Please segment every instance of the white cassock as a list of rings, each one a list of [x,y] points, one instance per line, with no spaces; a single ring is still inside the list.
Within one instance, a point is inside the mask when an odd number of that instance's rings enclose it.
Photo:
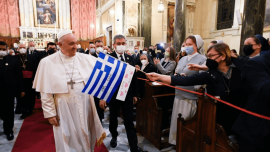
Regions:
[[[53,126],[55,142],[56,144],[56,152],[86,152],[93,151],[96,140],[98,147],[106,136],[97,114],[93,97],[87,94],[83,94],[82,91],[90,76],[97,59],[89,55],[78,53],[73,57],[66,56],[60,51],[57,52],[41,60],[37,71],[33,85],[33,86],[41,95],[42,106],[45,119],[56,116],[60,117],[59,126]],[[71,78],[75,83],[73,85],[73,89],[71,89],[71,85],[67,85]],[[73,72],[73,78],[72,75],[72,70]]]

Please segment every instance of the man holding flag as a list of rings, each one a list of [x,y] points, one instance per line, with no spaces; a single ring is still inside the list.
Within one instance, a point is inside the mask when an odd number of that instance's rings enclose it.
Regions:
[[[137,146],[138,142],[135,127],[134,129],[133,118],[133,104],[137,104],[137,95],[136,82],[137,76],[136,77],[135,67],[132,72],[130,70],[128,74],[126,73],[133,65],[134,68],[134,63],[133,58],[130,56],[124,53],[126,50],[126,38],[122,35],[116,35],[114,38],[114,42],[113,47],[114,47],[116,51],[110,54],[113,57],[125,63],[127,63],[126,72],[124,73],[124,77],[123,79],[127,78],[129,73],[130,74],[132,75],[131,82],[127,83],[123,83],[119,86],[117,87],[115,93],[114,91],[109,100],[110,116],[110,120],[109,129],[112,135],[112,138],[110,144],[113,149],[117,146],[117,141],[118,131],[117,133],[118,121],[117,117],[118,115],[119,110],[120,106],[122,109],[124,120],[124,125],[126,130],[131,152],[142,152],[142,150]],[[105,109],[106,105],[106,103],[104,100],[100,100],[100,107],[104,109]],[[124,91],[118,91],[127,86],[123,86],[122,84],[126,85],[130,85],[129,86],[128,90]],[[123,94],[126,94],[124,101],[119,100]],[[126,68],[124,64],[122,68]],[[100,99],[105,99],[101,97]],[[132,65],[129,67],[127,66]]]
[[[95,151],[103,152],[107,150],[103,143],[103,139],[107,137],[104,131],[97,114],[93,97],[87,94],[82,93],[82,90],[87,82],[97,60],[95,57],[80,53],[76,53],[77,49],[77,41],[75,36],[67,31],[64,31],[58,34],[59,44],[61,50],[47,57],[42,59],[37,70],[33,86],[41,95],[42,106],[45,118],[48,118],[49,122],[53,125],[54,135],[56,146],[56,152],[63,152],[67,151],[78,152],[92,152],[95,147]]]

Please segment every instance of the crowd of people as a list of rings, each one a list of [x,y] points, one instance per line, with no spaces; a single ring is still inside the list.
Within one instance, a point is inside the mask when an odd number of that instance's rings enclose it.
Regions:
[[[204,42],[200,35],[192,35],[187,37],[182,45],[181,50],[176,50],[171,46],[166,47],[159,52],[156,51],[157,46],[144,47],[141,51],[138,46],[134,46],[134,50],[125,50],[126,40],[124,36],[120,35],[115,35],[113,47],[104,46],[102,41],[98,40],[88,46],[85,50],[74,40],[70,46],[79,53],[88,55],[98,58],[99,53],[102,52],[122,61],[128,63],[136,68],[125,102],[120,101],[116,99],[117,91],[114,94],[109,104],[101,99],[94,97],[94,101],[100,124],[104,118],[104,111],[108,105],[110,112],[110,124],[109,128],[112,135],[112,139],[110,144],[113,148],[117,146],[117,138],[118,134],[117,130],[118,122],[117,118],[120,106],[122,110],[129,143],[132,152],[138,151],[142,151],[137,145],[138,142],[136,132],[133,122],[133,106],[136,105],[138,98],[142,98],[145,94],[145,81],[136,79],[137,77],[154,81],[160,81],[184,89],[195,91],[202,87],[206,88],[206,92],[214,96],[220,96],[221,99],[235,105],[266,116],[270,116],[270,94],[268,93],[270,89],[270,54],[269,41],[260,35],[249,36],[244,43],[243,51],[245,55],[241,56],[237,53],[235,49],[231,49],[226,43],[221,40],[212,40],[206,50],[204,50]],[[18,47],[9,50],[5,42],[0,41],[0,96],[5,102],[0,102],[0,117],[4,122],[4,132],[8,140],[12,140],[14,138],[12,129],[14,125],[14,97],[17,101],[15,113],[22,114],[20,119],[24,119],[31,114],[35,104],[36,95],[39,99],[41,95],[32,88],[34,79],[40,62],[44,58],[48,58],[50,55],[58,53],[65,62],[68,82],[72,82],[73,74],[75,78],[83,80],[79,75],[80,68],[74,70],[74,63],[66,63],[72,55],[66,55],[65,52],[70,48],[64,47],[63,38],[59,45],[51,42],[47,46],[47,51],[36,51],[34,42],[29,42],[28,47],[24,44],[19,44]],[[221,103],[217,103],[217,123],[222,125],[231,141],[239,144],[239,148],[240,152],[270,151],[270,121],[247,114]],[[197,108],[198,97],[194,94],[175,89],[175,96],[170,124],[169,143],[176,146],[177,118],[180,112],[185,120],[191,119],[195,115]],[[47,110],[49,120],[52,125],[59,126],[56,109],[54,112],[55,106],[46,94],[42,93],[41,98],[43,104],[44,116]],[[64,34],[69,36],[71,41],[75,37],[71,34]],[[73,65],[71,79],[69,70]],[[62,96],[56,96],[58,100]],[[64,38],[66,42],[70,39]]]

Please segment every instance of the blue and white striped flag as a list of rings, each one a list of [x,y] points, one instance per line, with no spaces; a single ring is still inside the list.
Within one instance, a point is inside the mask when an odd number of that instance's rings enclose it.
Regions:
[[[90,77],[87,83],[82,91],[83,93],[87,93],[93,96],[106,101],[108,103],[119,86],[124,76],[126,67],[127,67],[127,64],[108,55],[103,54],[105,53],[100,52],[100,53]]]

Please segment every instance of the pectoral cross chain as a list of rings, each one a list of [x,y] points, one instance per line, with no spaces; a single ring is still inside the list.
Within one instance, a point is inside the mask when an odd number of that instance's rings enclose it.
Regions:
[[[73,84],[75,84],[74,80],[73,82],[72,80],[71,78],[70,82],[67,83],[71,85],[71,89],[73,89]]]
[[[224,91],[228,93],[228,96],[230,92],[229,88],[227,91]]]

